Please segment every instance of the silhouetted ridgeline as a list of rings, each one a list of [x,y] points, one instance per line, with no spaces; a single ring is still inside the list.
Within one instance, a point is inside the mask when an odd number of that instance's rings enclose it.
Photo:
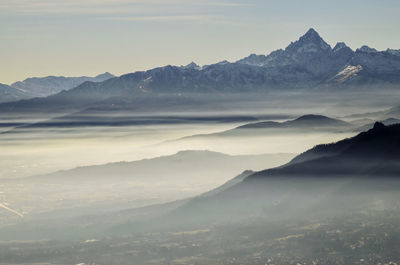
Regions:
[[[319,145],[293,159],[290,163],[280,168],[263,171],[256,174],[256,176],[269,175],[306,175],[319,176],[340,174],[341,175],[368,175],[372,174],[391,175],[396,176],[400,171],[399,163],[400,161],[400,124],[386,126],[381,123],[377,122],[371,130],[361,133],[355,137],[332,144]]]
[[[386,126],[381,123],[376,123],[373,129],[362,133],[354,137],[331,144],[319,145],[300,155],[287,164],[277,168],[269,169],[251,174],[238,183],[225,189],[218,193],[213,192],[211,196],[196,198],[188,202],[175,213],[183,220],[187,218],[191,221],[222,220],[233,218],[245,219],[256,216],[264,216],[268,218],[279,219],[292,217],[317,216],[343,213],[347,211],[360,210],[364,207],[369,208],[376,202],[377,196],[384,201],[395,199],[397,192],[400,187],[400,124]],[[383,196],[382,191],[387,192]]]
[[[335,119],[321,115],[308,114],[310,115],[303,115],[296,119],[283,122],[270,122],[272,121],[252,123],[237,127],[237,129],[246,129],[269,128],[300,128],[307,127],[307,128],[314,127],[312,128],[319,127],[339,127],[343,128],[352,126],[350,124],[344,121],[337,119]]]

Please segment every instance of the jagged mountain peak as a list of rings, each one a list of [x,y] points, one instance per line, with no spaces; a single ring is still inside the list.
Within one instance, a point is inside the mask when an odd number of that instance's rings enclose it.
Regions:
[[[85,107],[93,102],[98,102],[105,99],[120,97],[134,101],[133,91],[148,97],[150,91],[158,96],[193,95],[199,93],[203,94],[214,93],[224,94],[244,92],[264,93],[272,90],[289,89],[325,89],[338,86],[343,87],[356,88],[362,86],[372,89],[383,86],[399,88],[400,80],[400,61],[399,50],[389,50],[380,52],[366,46],[362,47],[355,52],[342,42],[337,43],[333,50],[314,29],[310,29],[295,42],[291,43],[286,49],[280,49],[272,52],[268,55],[260,55],[252,54],[247,57],[235,62],[224,61],[214,64],[206,65],[199,67],[196,63],[191,63],[185,66],[173,66],[169,65],[148,70],[131,73],[96,84],[84,82],[94,78],[82,77],[70,79],[51,77],[39,79],[43,84],[34,84],[35,96],[42,97],[58,93],[58,96],[42,100],[49,103],[53,109],[60,109],[72,106]],[[44,104],[36,100],[7,105],[3,105],[3,109],[10,111],[20,105],[30,109],[41,110]],[[21,82],[11,85],[21,91],[34,91],[28,88],[26,84]],[[57,83],[49,79],[63,79]],[[64,105],[53,103],[56,99]],[[69,93],[59,92],[67,89]]]
[[[247,57],[237,61],[238,63],[259,66],[274,67],[279,66],[283,66],[293,64],[303,64],[310,61],[311,57],[317,58],[318,57],[328,55],[330,54],[332,50],[330,45],[323,40],[318,33],[318,32],[311,28],[302,36],[296,41],[291,43],[285,50],[280,49],[272,52],[268,55],[260,55],[252,54]]]
[[[312,28],[311,27],[304,35],[300,37],[298,41],[292,43],[287,47],[285,51],[307,52],[318,52],[322,50],[325,51],[331,50],[331,46],[322,39],[318,33]]]
[[[199,65],[192,61],[192,62],[184,66],[182,66],[182,68],[187,69],[194,69],[198,70],[202,68],[199,66]]]
[[[364,45],[360,48],[356,50],[359,52],[370,53],[377,53],[378,51],[374,48],[372,48],[366,45]]]
[[[308,39],[319,39],[321,38],[319,34],[315,29],[311,28],[301,37]]]

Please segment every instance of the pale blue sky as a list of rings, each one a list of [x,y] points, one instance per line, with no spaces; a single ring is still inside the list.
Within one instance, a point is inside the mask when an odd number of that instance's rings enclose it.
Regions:
[[[288,0],[250,0],[246,1],[234,0],[67,0],[0,0],[0,83],[11,83],[31,76],[64,75],[68,76],[93,75],[108,71],[117,75],[169,64],[182,65],[194,61],[200,65],[214,63],[226,59],[232,61],[242,58],[252,53],[265,54],[279,48],[283,48],[306,32],[311,27],[315,28],[326,41],[332,45],[339,41],[344,41],[354,49],[366,44],[379,50],[389,48],[400,48],[400,0],[385,0],[375,1],[369,0],[337,1],[309,0],[298,1]]]

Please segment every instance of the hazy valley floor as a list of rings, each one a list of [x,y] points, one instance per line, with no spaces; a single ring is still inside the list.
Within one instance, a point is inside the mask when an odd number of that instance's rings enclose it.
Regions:
[[[400,243],[400,232],[397,225],[400,214],[397,189],[400,185],[398,180],[364,182],[352,175],[347,179],[340,177],[331,181],[296,178],[261,183],[235,191],[239,184],[255,172],[276,167],[278,172],[296,155],[322,143],[331,143],[358,134],[353,128],[370,128],[374,118],[345,118],[344,127],[331,127],[320,123],[333,120],[313,115],[303,116],[296,120],[296,114],[243,115],[226,118],[196,117],[195,121],[163,122],[140,122],[141,124],[122,126],[26,126],[4,130],[0,137],[4,152],[1,156],[0,213],[0,264],[105,264],[351,264],[396,264],[400,259],[394,246]],[[288,120],[291,127],[253,129],[232,134],[224,133],[240,126],[271,120],[283,124]],[[341,158],[330,163],[334,169]],[[394,156],[394,170],[397,170],[397,156]],[[379,135],[379,141],[392,138]],[[383,130],[379,124],[372,132]],[[376,170],[387,165],[377,163]],[[396,147],[394,139],[388,146]],[[308,171],[307,165],[298,169]],[[343,151],[340,146],[334,153]]]

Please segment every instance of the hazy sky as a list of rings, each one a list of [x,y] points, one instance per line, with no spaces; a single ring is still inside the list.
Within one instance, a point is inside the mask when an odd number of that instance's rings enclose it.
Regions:
[[[332,45],[339,41],[344,41],[354,49],[364,44],[380,49],[393,48],[400,48],[400,0],[337,0],[333,1],[315,0],[250,0],[246,1],[234,0],[0,0],[0,83],[8,84],[32,76],[61,75],[71,76],[94,75],[107,71],[118,75],[138,70],[143,70],[168,64],[181,65],[194,61],[200,65],[214,63],[226,59],[232,61],[246,56],[251,53],[264,54],[276,49],[286,47],[291,41],[295,41],[311,27],[315,28],[326,41]]]

